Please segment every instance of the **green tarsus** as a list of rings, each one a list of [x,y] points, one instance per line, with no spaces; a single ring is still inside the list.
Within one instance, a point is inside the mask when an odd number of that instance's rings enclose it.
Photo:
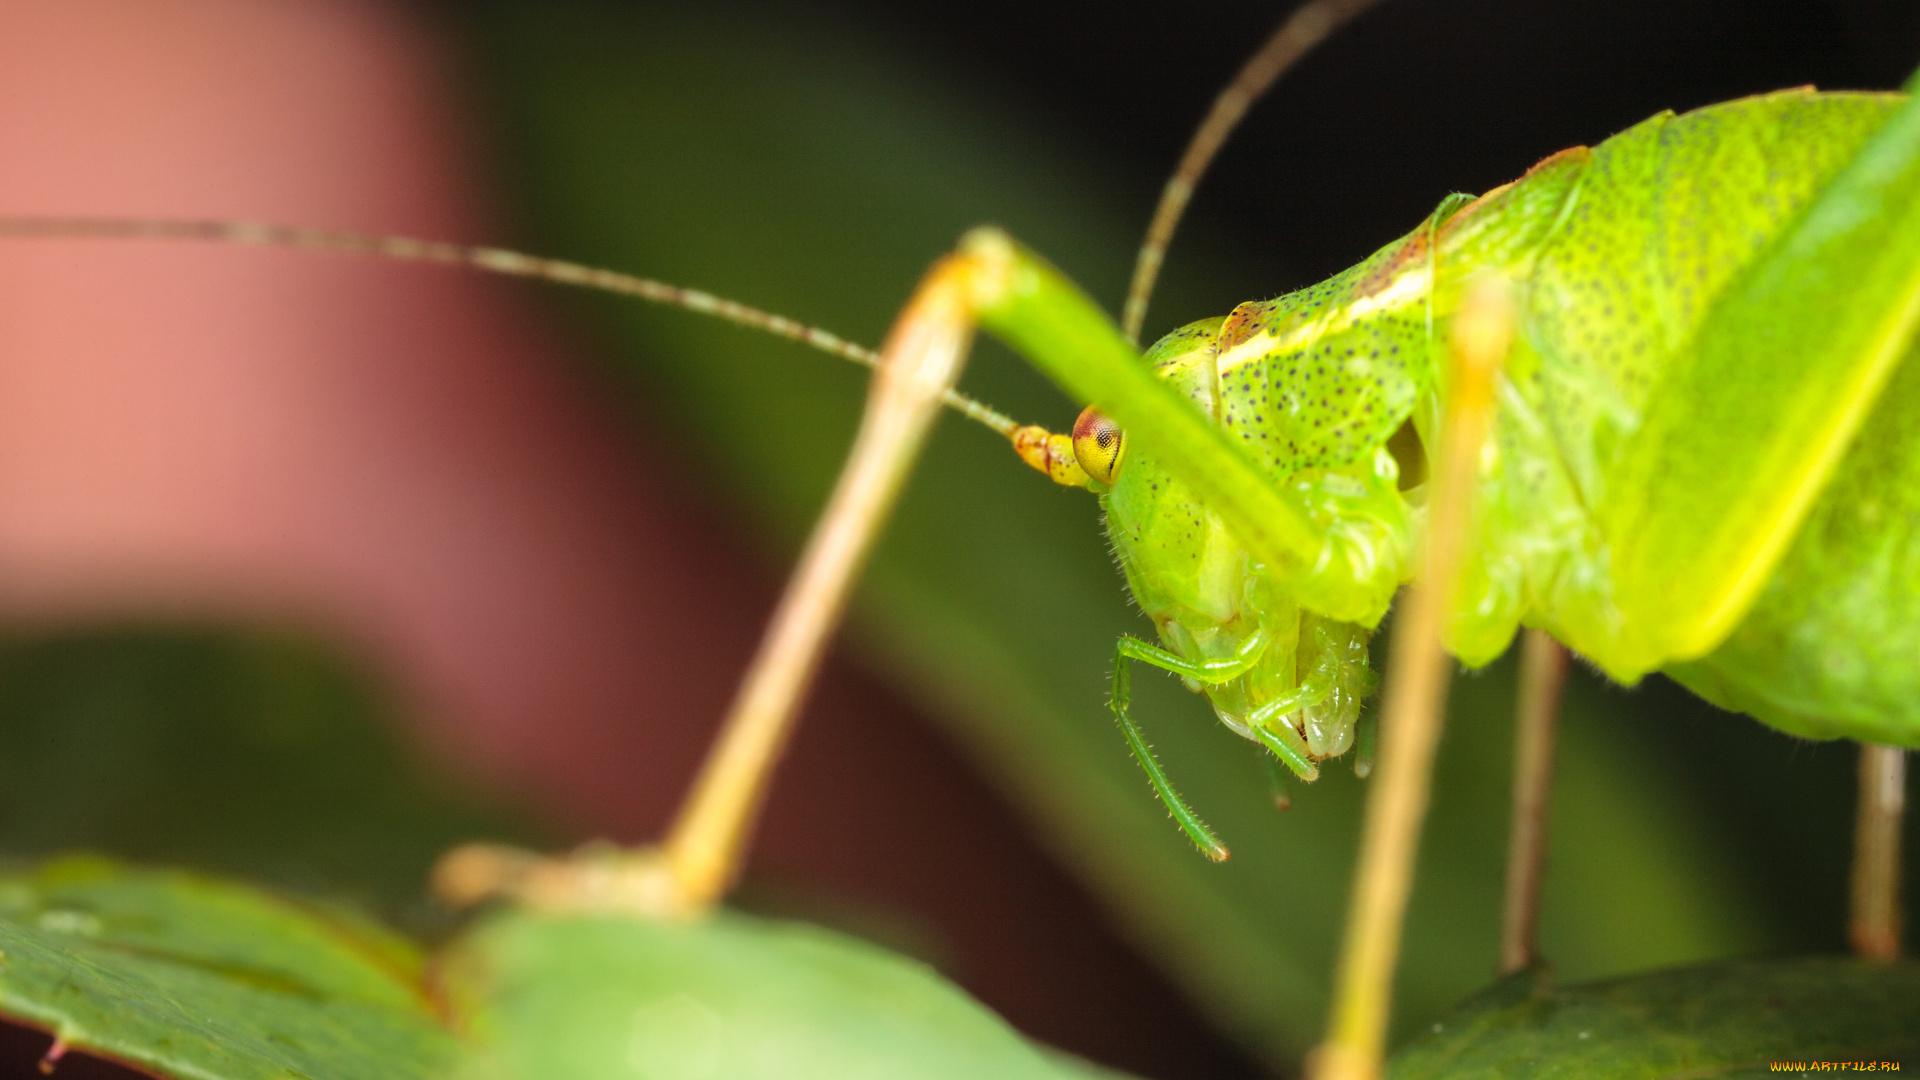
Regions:
[[[1178,794],[1130,716],[1130,664],[1137,660],[1180,676],[1211,685],[1227,682],[1246,673],[1258,663],[1270,640],[1263,629],[1251,634],[1232,656],[1193,662],[1127,634],[1117,641],[1111,706],[1133,753],[1156,792],[1180,826],[1208,858],[1223,861],[1228,851]],[[1319,774],[1301,737],[1284,723],[1268,727],[1266,716],[1253,718],[1250,727],[1267,748],[1294,773],[1310,783]],[[1287,799],[1284,782],[1276,784],[1276,804]]]
[[[1119,640],[1114,669],[1110,704],[1130,749],[1157,794],[1185,833],[1208,858],[1216,862],[1225,861],[1230,853],[1200,818],[1189,808],[1170,782],[1138,728],[1130,718],[1130,666],[1129,643],[1148,650],[1152,648],[1134,638],[1124,636]]]

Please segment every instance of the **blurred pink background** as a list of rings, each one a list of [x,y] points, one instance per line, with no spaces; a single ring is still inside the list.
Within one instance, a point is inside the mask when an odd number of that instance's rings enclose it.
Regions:
[[[324,623],[365,648],[401,679],[440,739],[496,774],[555,794],[586,821],[631,814],[637,794],[681,775],[687,762],[658,762],[635,784],[636,714],[705,727],[717,713],[754,632],[760,583],[740,586],[718,526],[672,503],[680,493],[569,378],[565,352],[514,285],[366,260],[206,246],[30,242],[0,251],[0,596],[11,616],[51,620],[158,613]],[[486,235],[428,45],[415,29],[373,5],[89,0],[77,4],[7,4],[0,67],[0,203],[9,213],[246,218],[446,238]],[[566,753],[560,731],[611,742],[585,758]]]

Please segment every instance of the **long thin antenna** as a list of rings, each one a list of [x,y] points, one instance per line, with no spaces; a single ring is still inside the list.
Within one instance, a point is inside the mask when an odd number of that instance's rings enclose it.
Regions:
[[[688,310],[789,339],[870,368],[878,368],[880,354],[824,330],[700,291],[613,271],[491,247],[240,221],[96,218],[0,217],[0,239],[94,239],[191,241],[255,245],[372,256],[394,260],[465,267],[486,272],[581,287]],[[1009,439],[1019,426],[1015,420],[957,391],[946,391],[944,404]]]
[[[1221,147],[1249,109],[1278,78],[1338,27],[1379,1],[1375,0],[1310,0],[1295,11],[1217,97],[1207,117],[1193,135],[1176,170],[1164,188],[1138,255],[1129,291],[1123,310],[1122,328],[1128,339],[1137,343],[1152,291],[1171,239],[1197,185]]]

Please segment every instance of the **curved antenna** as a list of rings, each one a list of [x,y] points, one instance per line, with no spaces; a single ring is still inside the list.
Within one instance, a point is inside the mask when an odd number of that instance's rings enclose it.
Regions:
[[[582,287],[692,311],[792,340],[870,368],[879,367],[879,353],[823,330],[711,294],[609,270],[490,247],[241,221],[92,218],[0,217],[0,239],[100,239],[193,241],[244,244],[365,255],[401,261],[460,266],[491,273]],[[955,390],[944,394],[945,405],[1009,438],[1020,427],[1013,419]]]
[[[1136,345],[1153,288],[1170,240],[1197,185],[1220,148],[1254,102],[1285,72],[1339,26],[1375,4],[1379,0],[1311,0],[1297,8],[1218,96],[1206,118],[1193,135],[1172,177],[1166,183],[1137,257],[1129,292],[1123,309],[1122,330]]]

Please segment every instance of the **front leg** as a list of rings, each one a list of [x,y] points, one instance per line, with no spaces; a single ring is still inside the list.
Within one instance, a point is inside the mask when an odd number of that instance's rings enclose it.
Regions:
[[[1266,645],[1264,634],[1252,635],[1237,655],[1213,661],[1192,662],[1126,634],[1117,641],[1113,672],[1110,705],[1132,753],[1156,793],[1183,831],[1209,859],[1218,862],[1228,859],[1230,852],[1178,794],[1130,715],[1130,667],[1134,659],[1201,682],[1216,683],[1236,677],[1254,665]]]

